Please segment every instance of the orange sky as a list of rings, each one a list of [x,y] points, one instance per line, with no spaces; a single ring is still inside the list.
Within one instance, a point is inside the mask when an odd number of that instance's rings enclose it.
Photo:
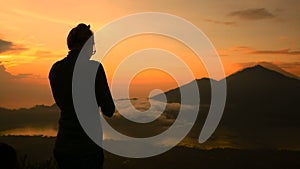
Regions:
[[[142,0],[104,1],[95,0],[87,1],[80,0],[76,1],[67,0],[37,1],[14,0],[6,1],[1,0],[0,13],[0,80],[1,84],[0,107],[16,108],[21,107],[28,107],[38,104],[52,104],[53,102],[47,78],[48,72],[52,64],[66,55],[68,51],[66,45],[66,37],[71,28],[82,22],[91,24],[93,30],[97,31],[102,26],[120,17],[137,12],[166,12],[183,18],[191,22],[204,32],[212,42],[219,53],[227,75],[256,62],[270,62],[300,77],[300,2],[296,0],[267,0],[263,1],[257,0],[246,0],[236,1],[226,0],[222,1],[214,0],[209,1],[193,0],[175,0],[153,1]],[[116,67],[123,58],[138,50],[146,48],[160,48],[171,52],[183,59],[193,72],[196,78],[207,77],[204,67],[191,50],[176,40],[160,36],[145,35],[130,38],[120,43],[112,49],[103,62],[107,74],[110,81]],[[150,91],[154,88],[166,90],[176,87],[175,81],[168,74],[155,70],[150,70],[139,73],[133,80],[130,90],[131,97],[147,97]]]

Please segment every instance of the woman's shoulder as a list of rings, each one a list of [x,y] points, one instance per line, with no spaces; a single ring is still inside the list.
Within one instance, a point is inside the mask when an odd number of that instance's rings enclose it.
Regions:
[[[66,63],[66,58],[64,58],[60,60],[55,62],[52,66],[49,73],[49,79],[52,75],[56,74],[54,73],[56,72],[61,68],[61,64],[62,66],[65,61]]]
[[[90,60],[90,64],[93,66],[97,66],[98,67],[98,71],[104,71],[104,69],[102,63],[94,60]]]

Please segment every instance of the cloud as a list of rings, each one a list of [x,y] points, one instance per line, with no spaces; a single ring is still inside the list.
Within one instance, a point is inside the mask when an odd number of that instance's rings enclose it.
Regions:
[[[60,53],[60,52],[55,53],[51,51],[43,50],[37,50],[33,55],[38,57],[41,58],[51,58],[49,59],[57,58],[61,58],[65,56],[65,55],[64,53]]]
[[[8,80],[14,80],[28,78],[39,78],[39,76],[38,75],[28,74],[27,73],[21,74],[13,75],[6,71],[5,67],[4,66],[3,64],[2,66],[0,61],[0,75],[1,79],[0,81],[2,82]]]
[[[296,62],[288,63],[284,62],[286,63],[282,63],[280,64],[282,68],[289,68],[300,67],[300,62]]]
[[[228,21],[222,21],[207,19],[203,19],[207,22],[217,24],[223,25],[232,26],[236,25],[236,22]]]
[[[12,46],[12,42],[7,41],[0,39],[0,53],[4,52],[8,50],[10,50],[11,46]]]
[[[298,77],[299,80],[300,78],[300,62],[275,62],[273,63],[277,65],[281,68],[287,71],[288,72],[290,72]]]
[[[287,57],[292,57],[292,58],[300,56],[300,51],[287,48],[287,49],[270,50],[266,49],[262,50],[258,50],[250,47],[244,46],[236,46],[221,50],[218,50],[220,56],[225,57],[236,57],[236,56],[240,57],[242,56],[247,57],[251,57],[256,58],[257,62],[250,62],[248,66],[260,63],[266,61],[261,59],[262,57],[268,60],[268,57],[274,57],[274,56],[278,57],[282,57],[282,59],[286,58]],[[271,62],[273,63],[286,71],[291,73],[299,77],[300,77],[300,73],[299,64],[300,62],[294,62],[290,61],[292,62]],[[233,66],[237,66],[236,70],[237,69],[241,69],[245,67],[246,66],[247,68],[247,65],[234,64]]]
[[[19,45],[15,44],[12,42],[1,39],[0,40],[0,53],[19,53],[25,50],[27,50],[27,47],[26,49],[23,45]]]
[[[4,65],[0,65],[0,85],[1,83],[0,91],[1,95],[0,96],[0,106],[3,107],[8,107],[12,108],[21,107],[28,107],[32,106],[36,104],[42,104],[46,103],[49,104],[53,103],[53,100],[51,94],[50,88],[48,84],[40,83],[36,83],[36,81],[32,81],[32,79],[35,79],[40,77],[30,74],[21,74],[13,75],[6,71],[6,69]]]
[[[187,115],[184,117],[188,118],[192,113],[190,112],[195,108],[194,106],[178,104],[179,103],[167,103],[164,110],[160,108],[164,107],[161,102],[153,100],[149,100],[139,99],[131,103],[120,101],[115,102],[117,109],[122,112],[119,114],[115,114],[113,118],[105,118],[108,123],[115,129],[119,132],[132,137],[149,137],[157,135],[167,130],[174,122],[177,118],[178,114],[181,109],[181,113]],[[185,127],[189,127],[191,124],[189,119],[181,120],[176,121],[178,133],[180,133]],[[120,137],[113,135],[109,132],[104,132],[105,137],[115,140],[118,140]],[[132,103],[137,109],[142,110],[142,112],[138,112],[128,111]],[[149,101],[152,107],[149,110]],[[148,110],[148,112],[143,112],[144,110]],[[148,120],[152,118],[152,121]],[[147,123],[143,122],[147,121]]]
[[[278,54],[282,55],[280,54],[289,55],[300,55],[300,51],[294,50],[287,48],[286,49],[276,50],[255,50],[251,53],[256,54]]]
[[[273,50],[264,49],[262,50],[258,50],[250,47],[244,46],[236,46],[223,50],[217,50],[219,51],[221,56],[229,56],[231,54],[255,54],[272,55],[300,55],[300,51],[298,50],[294,50],[289,48]]]
[[[236,17],[240,19],[247,20],[253,20],[270,19],[275,18],[275,15],[268,11],[267,9],[263,8],[250,8],[252,9],[248,9],[236,11],[229,13],[229,16]]]

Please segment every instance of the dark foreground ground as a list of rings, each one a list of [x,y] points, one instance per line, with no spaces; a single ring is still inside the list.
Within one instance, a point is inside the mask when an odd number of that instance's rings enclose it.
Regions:
[[[176,147],[169,151],[154,157],[142,159],[136,159],[120,157],[106,152],[105,168],[108,169],[158,169],[162,168],[179,169],[256,169],[300,169],[300,151],[272,150],[248,150],[226,149],[222,149],[202,150],[184,147]],[[9,137],[0,137],[0,142],[5,142],[15,147],[20,157],[20,160],[25,169],[55,169],[55,163],[52,157],[52,151],[54,140],[54,138],[15,136],[11,136]]]

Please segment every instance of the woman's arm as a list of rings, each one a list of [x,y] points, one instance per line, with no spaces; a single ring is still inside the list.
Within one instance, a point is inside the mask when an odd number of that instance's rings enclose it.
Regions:
[[[113,116],[113,115],[115,111],[115,107],[107,81],[106,75],[103,67],[101,63],[100,62],[98,69],[96,77],[95,88],[97,102],[99,107],[100,106],[103,113],[105,115],[109,117]]]

